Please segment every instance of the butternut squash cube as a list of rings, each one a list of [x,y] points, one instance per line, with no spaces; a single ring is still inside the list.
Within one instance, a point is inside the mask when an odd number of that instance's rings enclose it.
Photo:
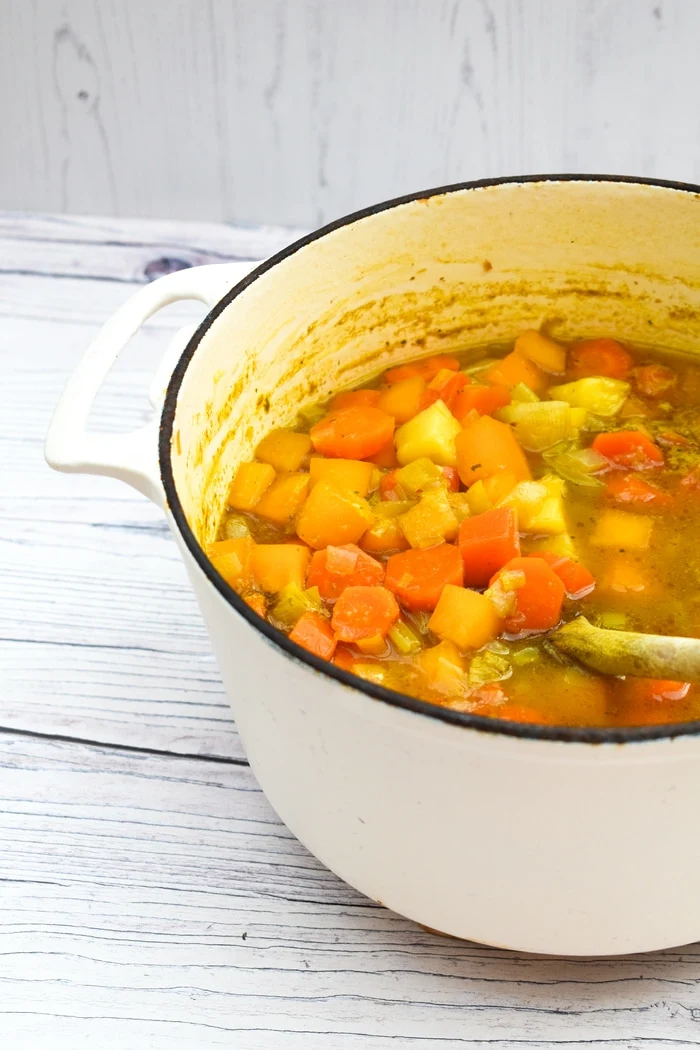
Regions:
[[[426,548],[454,539],[457,534],[459,526],[458,520],[450,504],[447,493],[443,488],[425,494],[417,505],[397,519],[403,533],[412,548]]]
[[[566,367],[566,352],[563,346],[534,329],[522,332],[517,338],[514,345],[514,350],[532,362],[545,372],[552,374],[562,374]]]
[[[417,415],[419,411],[421,398],[426,386],[425,380],[419,376],[412,376],[394,383],[381,393],[377,405],[381,410],[394,417],[397,425],[402,425]]]
[[[303,589],[310,561],[310,553],[309,548],[300,544],[277,543],[275,544],[259,544],[254,547],[251,558],[251,568],[254,582],[261,590],[275,595],[290,585]]]
[[[461,430],[461,426],[444,403],[439,400],[428,408],[420,412],[411,420],[399,427],[395,435],[397,458],[400,464],[404,465],[420,458],[426,457],[443,466],[457,466],[457,457],[455,439]]]
[[[240,465],[232,482],[227,497],[227,502],[230,507],[237,510],[249,512],[254,510],[262,496],[275,480],[275,470],[271,465],[264,463],[247,462]]]
[[[311,440],[309,436],[286,428],[279,428],[269,433],[259,444],[256,451],[257,459],[272,466],[278,472],[297,472],[311,449]]]
[[[604,548],[617,548],[621,550],[642,550],[648,548],[654,523],[652,518],[620,510],[611,509],[603,511],[589,541],[592,546]]]
[[[255,513],[281,527],[285,527],[289,525],[303,504],[309,485],[309,475],[305,473],[293,473],[279,476],[265,492],[255,506]]]
[[[373,472],[376,469],[372,463],[359,460],[336,458],[315,457],[311,457],[309,470],[311,490],[319,481],[325,481],[331,484],[335,489],[352,491],[365,498],[370,490]]]
[[[349,543],[357,543],[363,534],[374,521],[374,516],[367,501],[352,491],[338,489],[326,481],[319,481],[312,489],[298,516],[296,530],[299,537],[315,549],[322,549],[330,544],[338,546]]]
[[[251,578],[251,559],[255,544],[251,536],[242,536],[237,538],[213,543],[207,548],[207,555],[215,569],[230,586],[240,586],[248,584]]]
[[[457,697],[467,695],[469,689],[467,672],[465,662],[454,643],[448,640],[444,640],[436,645],[422,650],[416,655],[416,662],[425,675],[428,687],[443,695]]]
[[[495,639],[502,630],[503,622],[498,616],[493,605],[485,595],[469,589],[447,584],[444,588],[436,607],[429,621],[429,629],[443,640],[451,642],[461,650],[478,649]]]

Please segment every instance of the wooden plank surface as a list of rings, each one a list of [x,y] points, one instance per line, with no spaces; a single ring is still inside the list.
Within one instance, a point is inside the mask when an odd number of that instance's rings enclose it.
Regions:
[[[0,942],[0,1045],[3,1050],[145,1050],[357,1050],[552,1047],[640,1050],[700,1045],[700,950],[697,946],[628,959],[570,960],[530,957],[436,936],[368,901],[334,877],[291,836],[266,803],[245,760],[198,613],[171,538],[157,509],[115,481],[53,474],[42,461],[42,441],[57,393],[97,328],[174,245],[187,257],[243,258],[275,250],[289,239],[290,232],[63,219],[0,216]],[[201,308],[189,304],[162,312],[139,333],[100,399],[99,421],[107,430],[137,426],[148,417],[145,391],[151,370],[178,327],[201,316]]]

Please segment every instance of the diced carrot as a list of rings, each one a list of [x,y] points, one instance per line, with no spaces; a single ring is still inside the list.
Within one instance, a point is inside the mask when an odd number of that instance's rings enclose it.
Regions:
[[[447,483],[447,487],[448,491],[455,492],[459,491],[459,473],[456,467],[444,466],[441,469]]]
[[[514,345],[514,350],[531,361],[546,373],[557,375],[564,374],[566,363],[566,352],[563,346],[536,330],[532,329],[522,332],[517,338]]]
[[[598,434],[592,444],[592,448],[600,453],[614,466],[630,470],[644,470],[663,465],[664,459],[661,449],[641,431],[625,430]]]
[[[691,687],[691,683],[638,678],[628,676],[620,685],[621,702],[620,713],[626,725],[651,725],[664,724],[684,720],[687,716],[685,712],[685,702]]]
[[[411,377],[419,376],[428,382],[434,378],[441,369],[448,369],[458,372],[460,365],[458,359],[447,355],[436,355],[421,361],[387,370],[384,377],[387,382],[391,384]]]
[[[265,463],[270,464],[276,471],[285,472],[294,472],[299,470],[311,448],[311,440],[308,434],[302,434],[290,429],[281,428],[272,431],[260,442],[256,450],[256,458]]]
[[[337,642],[328,620],[318,613],[313,611],[307,611],[302,615],[289,635],[289,639],[313,654],[325,660],[330,660],[333,656]]]
[[[250,580],[250,566],[252,553],[255,545],[251,537],[246,535],[229,540],[214,542],[207,547],[207,555],[218,573],[232,586],[244,584]]]
[[[473,384],[464,388],[454,399],[450,407],[455,417],[461,421],[472,411],[476,411],[481,415],[489,415],[498,409],[510,404],[511,398],[509,388],[502,384],[485,385]]]
[[[393,436],[389,440],[378,452],[367,458],[366,462],[379,467],[392,469],[399,466],[398,460],[396,454],[396,446]]]
[[[608,480],[606,486],[607,495],[616,501],[622,503],[653,503],[657,505],[662,505],[670,502],[670,496],[665,492],[649,483],[637,474],[614,474]]]
[[[359,406],[367,406],[376,407],[380,398],[380,394],[379,390],[362,389],[342,392],[334,396],[329,405],[330,410],[334,412],[348,408]]]
[[[662,364],[654,363],[639,368],[636,374],[636,385],[640,392],[645,396],[652,398],[657,398],[668,392],[675,384],[677,380],[676,372]]]
[[[420,409],[420,401],[426,386],[425,379],[419,375],[414,375],[394,383],[386,389],[381,391],[377,407],[395,419],[397,425],[401,425],[415,416]]]
[[[408,549],[410,545],[403,532],[396,518],[377,518],[367,531],[363,534],[359,541],[361,548],[371,554],[385,555],[400,552]]]
[[[496,572],[511,559],[520,555],[520,544],[516,511],[512,508],[499,508],[465,519],[460,526],[458,544],[464,563],[464,581],[467,586],[485,587]]]
[[[381,584],[385,574],[384,566],[354,544],[347,544],[342,546],[330,546],[313,554],[306,582],[307,587],[317,587],[322,598],[326,600],[335,600],[347,586],[369,586]]]
[[[525,574],[525,584],[515,591],[517,606],[516,612],[505,620],[505,629],[510,633],[515,634],[525,631],[529,632],[547,630],[556,626],[560,619],[565,590],[562,580],[546,562],[538,558],[516,557],[506,564],[490,581],[491,586],[503,572],[519,571]]]
[[[532,475],[525,455],[518,443],[511,428],[489,416],[482,416],[472,422],[468,423],[456,437],[457,465],[462,483],[468,486],[501,470],[509,471],[515,476],[517,481],[530,480]]]
[[[600,376],[617,379],[625,379],[631,370],[634,360],[621,344],[614,339],[606,338],[585,340],[575,343],[570,352],[569,361],[569,372],[573,378],[582,378],[592,376]]]
[[[356,459],[364,459],[377,453],[392,438],[394,431],[394,419],[376,407],[357,405],[329,414],[311,428],[310,435],[315,451],[329,457]]]
[[[338,599],[333,610],[332,625],[336,638],[340,641],[352,643],[378,635],[385,636],[391,626],[400,614],[400,609],[392,592],[383,586],[352,586],[345,589]]]
[[[605,592],[611,592],[616,595],[629,595],[646,593],[648,586],[648,580],[637,563],[628,558],[622,557],[616,557],[601,580],[601,590]]]
[[[275,468],[267,463],[245,462],[241,463],[230,486],[227,497],[227,503],[231,508],[241,511],[252,511],[267,489],[271,486],[275,479]]]
[[[369,490],[373,469],[373,465],[362,460],[341,459],[327,459],[321,457],[311,456],[309,467],[310,488],[312,489],[318,482],[323,481],[327,482],[337,489],[354,492],[365,498]]]
[[[247,605],[262,618],[266,618],[267,608],[267,602],[263,594],[257,593],[251,593],[243,597]]]
[[[445,585],[450,584],[461,586],[463,582],[463,560],[458,548],[451,544],[441,544],[435,547],[426,549],[413,549],[394,555],[388,559],[386,570],[385,586],[395,593],[408,609],[429,611],[435,608]]]
[[[436,401],[441,399],[451,410],[455,400],[459,395],[461,390],[471,382],[464,373],[459,372],[455,373],[447,369],[440,372],[431,382],[421,397],[420,408],[423,409],[428,407]]]
[[[447,583],[443,589],[434,611],[429,621],[429,629],[443,640],[452,641],[460,650],[478,649],[495,639],[502,629],[502,622],[489,599],[476,591]]]
[[[353,652],[343,645],[338,645],[336,649],[333,661],[334,665],[346,671],[353,671],[353,665],[357,658]]]
[[[314,549],[322,549],[330,544],[339,545],[357,542],[374,520],[374,516],[367,501],[353,492],[336,488],[326,481],[321,481],[316,484],[311,491],[298,516],[296,527],[297,535]]]
[[[380,483],[380,495],[383,500],[395,501],[399,501],[404,498],[399,488],[396,469],[382,476]]]
[[[515,350],[491,366],[484,374],[484,378],[491,383],[504,385],[509,388],[513,388],[522,382],[537,394],[543,393],[550,382],[548,375],[520,353]]]
[[[531,552],[527,557],[540,558],[545,561],[561,579],[565,587],[567,596],[571,599],[579,599],[584,597],[592,591],[596,584],[595,578],[586,567],[570,558],[546,551]]]
[[[251,557],[251,566],[254,582],[262,590],[268,593],[277,593],[290,583],[303,589],[310,558],[310,552],[307,546],[299,544],[274,544],[259,544],[254,547]]]
[[[272,484],[258,501],[254,509],[256,514],[269,520],[281,527],[289,525],[303,503],[309,486],[309,475],[305,473],[294,473],[278,476]]]

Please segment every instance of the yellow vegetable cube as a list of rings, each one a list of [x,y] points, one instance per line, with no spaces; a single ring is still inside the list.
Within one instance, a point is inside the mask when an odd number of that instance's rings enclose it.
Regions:
[[[299,588],[303,588],[309,566],[310,554],[308,547],[299,544],[278,543],[274,544],[259,544],[254,547],[251,557],[251,566],[254,583],[262,590],[269,593],[277,593],[292,584]]]
[[[250,563],[255,544],[251,536],[242,536],[237,538],[212,543],[207,549],[207,554],[214,567],[230,586],[243,585],[250,582]]]
[[[498,616],[493,605],[485,595],[469,589],[447,584],[444,588],[428,625],[431,631],[443,640],[450,641],[461,650],[478,649],[495,639],[501,631],[503,622]]]
[[[365,461],[336,458],[330,459],[313,456],[310,461],[309,472],[311,489],[320,481],[326,481],[338,490],[348,490],[356,493],[362,497],[366,497],[370,489],[374,465]]]
[[[272,431],[261,441],[256,450],[256,456],[258,460],[271,465],[279,472],[297,472],[311,449],[311,440],[309,436],[290,429],[281,428]]]
[[[448,492],[447,496],[449,504],[456,517],[459,524],[472,513],[469,498],[469,492]]]
[[[564,509],[563,495],[565,484],[562,479],[547,475],[538,481],[519,482],[508,495],[500,501],[499,506],[513,506],[517,512],[520,531],[538,534],[556,535],[567,531]]]
[[[456,466],[457,458],[455,439],[461,430],[460,425],[443,402],[439,400],[399,428],[395,435],[396,449],[398,462],[403,465],[410,463],[422,457],[426,457],[441,465]]]
[[[447,486],[447,481],[440,467],[427,457],[422,457],[396,470],[395,477],[396,484],[406,499],[418,498],[421,494],[435,488]]]
[[[424,673],[428,687],[445,696],[465,696],[469,689],[465,661],[452,641],[445,640],[430,648],[424,649],[416,655],[416,663]]]
[[[642,550],[648,548],[650,541],[654,523],[652,518],[620,510],[610,509],[602,513],[590,539],[591,545],[604,548],[617,548],[621,550]]]
[[[606,377],[594,376],[580,379],[570,383],[552,387],[548,392],[551,398],[567,402],[571,406],[585,409],[595,415],[608,418],[616,415],[622,407],[630,392],[630,383]]]
[[[298,517],[296,529],[299,537],[315,549],[322,549],[329,545],[341,545],[349,543],[356,543],[374,521],[374,516],[370,507],[366,500],[351,491],[337,489],[326,481],[319,481],[312,489]]]
[[[531,361],[544,371],[553,374],[561,374],[565,371],[566,363],[566,353],[564,347],[535,330],[526,330],[517,337],[514,346],[514,350]]]
[[[280,527],[288,526],[304,502],[309,484],[309,475],[304,473],[294,473],[277,477],[255,506],[255,513],[271,521]]]
[[[471,485],[466,493],[467,503],[471,514],[476,515],[483,513],[493,508],[493,505],[487,494],[483,480],[478,480]]]
[[[438,489],[423,496],[417,505],[396,520],[412,548],[427,548],[455,538],[459,527],[458,520],[450,504],[447,493],[444,489]]]
[[[240,465],[232,482],[227,497],[227,504],[234,509],[241,511],[253,511],[265,492],[272,484],[275,478],[275,470],[270,464],[247,462]]]

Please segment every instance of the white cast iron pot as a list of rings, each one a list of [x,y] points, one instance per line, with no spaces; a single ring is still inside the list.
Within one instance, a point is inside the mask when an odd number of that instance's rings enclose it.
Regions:
[[[312,853],[362,893],[427,926],[463,938],[540,953],[610,954],[663,948],[700,938],[700,723],[632,730],[583,730],[502,723],[433,706],[362,681],[307,654],[258,618],[212,569],[200,547],[213,539],[231,473],[270,427],[292,423],[299,409],[412,356],[512,340],[521,329],[548,320],[556,337],[609,335],[681,348],[700,341],[700,191],[697,187],[585,176],[518,179],[450,187],[380,205],[329,226],[270,259],[233,287],[241,271],[212,265],[169,275],[140,291],[107,323],[65,389],[47,437],[46,456],[53,468],[120,477],[163,506],[197,595],[252,768],[279,816]],[[113,361],[144,318],[181,297],[201,299],[211,310],[180,355],[168,384],[169,362],[153,382],[153,399],[168,385],[162,412],[147,428],[122,437],[86,434],[89,407]]]

